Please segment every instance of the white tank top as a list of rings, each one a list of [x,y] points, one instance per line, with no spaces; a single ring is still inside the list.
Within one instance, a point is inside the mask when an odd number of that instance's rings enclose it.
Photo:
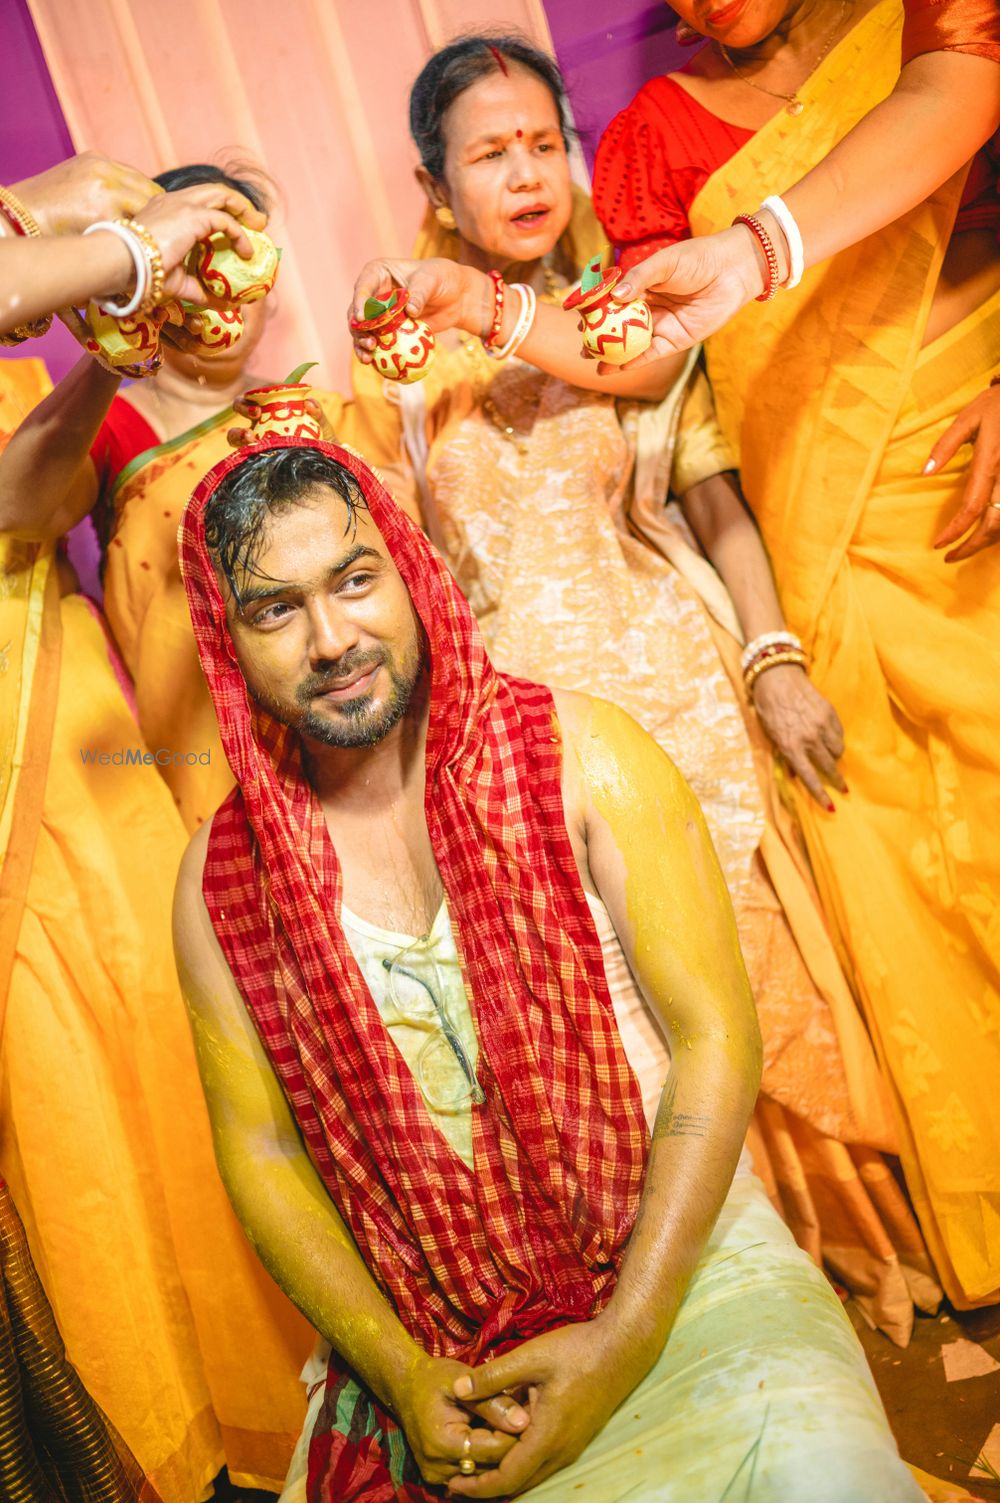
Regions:
[[[471,1110],[476,1089],[475,1070],[478,1054],[478,1040],[449,919],[444,900],[428,935],[415,938],[379,928],[341,906],[343,930],[392,1040],[413,1073],[432,1119],[470,1168],[473,1164]],[[639,1082],[647,1121],[652,1126],[670,1064],[668,1045],[636,984],[606,908],[599,898],[586,894],[601,944],[606,978],[625,1054]]]

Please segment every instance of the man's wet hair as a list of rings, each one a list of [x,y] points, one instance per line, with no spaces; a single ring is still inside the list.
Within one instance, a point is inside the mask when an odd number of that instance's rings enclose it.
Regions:
[[[357,509],[368,510],[364,495],[354,475],[341,464],[316,449],[304,446],[268,450],[244,459],[221,482],[207,502],[204,514],[205,539],[209,551],[225,578],[237,604],[242,605],[239,580],[252,576],[266,578],[255,566],[270,517],[278,515],[302,503],[306,493],[316,486],[326,486],[341,498],[346,508],[345,534],[353,528]]]

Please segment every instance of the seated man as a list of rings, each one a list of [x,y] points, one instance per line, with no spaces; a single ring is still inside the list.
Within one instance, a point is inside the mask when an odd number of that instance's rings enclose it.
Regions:
[[[922,1496],[897,1454],[860,1348],[833,1292],[780,1222],[739,1155],[760,1075],[760,1042],[725,889],[698,807],[670,761],[627,715],[601,702],[497,675],[462,596],[437,556],[362,461],[341,447],[267,438],[220,463],[203,481],[184,515],[180,553],[196,635],[237,788],[191,843],[178,882],[174,931],[224,1180],[262,1261],[332,1347],[286,1496],[322,1503],[411,1503],[445,1496],[642,1503],[902,1503]]]

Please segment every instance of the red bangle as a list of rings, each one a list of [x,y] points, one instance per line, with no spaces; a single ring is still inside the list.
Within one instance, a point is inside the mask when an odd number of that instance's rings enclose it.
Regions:
[[[779,269],[777,257],[773,243],[762,222],[754,214],[738,214],[733,221],[733,225],[741,224],[747,227],[758,241],[767,266],[767,277],[764,290],[755,300],[767,302],[773,299],[779,284]]]
[[[493,314],[489,331],[482,344],[488,349],[494,347],[498,341],[503,317],[505,297],[505,285],[501,274],[495,270],[491,270],[488,274],[493,285],[494,295],[494,303]]]

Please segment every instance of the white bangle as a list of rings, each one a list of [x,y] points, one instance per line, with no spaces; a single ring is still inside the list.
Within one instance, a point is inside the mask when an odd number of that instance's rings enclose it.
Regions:
[[[141,239],[123,225],[109,221],[100,221],[90,225],[83,232],[84,236],[99,231],[109,231],[116,235],[127,247],[134,263],[136,276],[136,287],[132,297],[127,304],[122,305],[109,301],[96,300],[98,308],[103,312],[119,319],[131,316],[137,312],[145,299],[149,286],[150,273],[146,249]]]
[[[489,348],[484,343],[484,351],[490,358],[498,360],[506,358],[516,352],[532,328],[536,312],[537,301],[534,289],[524,284],[511,284],[508,290],[517,292],[520,305],[520,312],[511,335],[505,344],[498,348]]]
[[[793,214],[779,196],[774,195],[766,198],[760,207],[769,211],[777,221],[783,233],[788,247],[790,267],[789,275],[781,285],[786,290],[790,290],[798,285],[804,272],[804,247],[801,233]]]
[[[763,649],[772,646],[779,646],[801,651],[802,644],[799,638],[786,630],[780,630],[762,634],[751,641],[743,650],[740,661],[741,672],[745,673],[753,658]]]

